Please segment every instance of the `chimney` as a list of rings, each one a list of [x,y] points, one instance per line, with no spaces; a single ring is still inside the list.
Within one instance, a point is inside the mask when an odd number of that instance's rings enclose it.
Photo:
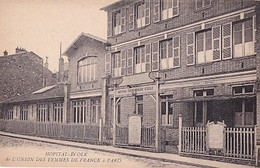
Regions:
[[[3,52],[5,57],[6,55],[7,57],[8,53],[7,50],[6,50]]]
[[[46,69],[47,68],[48,70],[48,57],[46,57],[46,61],[44,65]]]
[[[26,50],[26,49],[19,47],[18,46],[15,50],[16,55],[18,53],[28,52]]]

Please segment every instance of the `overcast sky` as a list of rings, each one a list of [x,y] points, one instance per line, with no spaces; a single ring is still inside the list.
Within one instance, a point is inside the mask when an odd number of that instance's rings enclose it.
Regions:
[[[60,42],[62,42],[62,51],[64,51],[75,39],[82,32],[89,33],[97,36],[106,39],[106,20],[107,22],[106,12],[99,10],[103,7],[118,0],[0,0],[0,56],[2,56],[4,50],[7,50],[9,54],[14,54],[16,46],[28,49],[26,51],[32,51],[45,59],[47,55],[49,59],[49,69],[53,71],[58,69],[59,47]]]

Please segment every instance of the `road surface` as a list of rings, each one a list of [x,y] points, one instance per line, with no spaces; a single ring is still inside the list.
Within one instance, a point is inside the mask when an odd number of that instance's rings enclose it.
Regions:
[[[3,136],[0,135],[0,166],[41,166],[48,167],[52,166],[65,167],[96,167],[100,168],[105,167],[105,168],[110,167],[117,168],[115,167],[126,168],[138,168],[147,167],[156,168],[160,167],[171,168],[189,168],[192,166],[183,165],[155,160],[142,158],[134,157],[123,155],[97,151],[79,148],[46,143]]]

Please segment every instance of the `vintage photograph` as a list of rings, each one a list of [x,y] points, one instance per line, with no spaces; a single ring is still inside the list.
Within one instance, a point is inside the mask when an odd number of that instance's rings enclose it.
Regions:
[[[247,168],[260,167],[260,25],[260,0],[255,0],[0,0],[0,163],[0,167],[43,167],[152,168],[198,168],[202,167],[223,168]]]

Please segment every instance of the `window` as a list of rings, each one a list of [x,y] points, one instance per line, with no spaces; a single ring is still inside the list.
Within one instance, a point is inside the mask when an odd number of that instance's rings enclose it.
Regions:
[[[41,122],[45,122],[50,120],[49,113],[49,111],[48,104],[39,104],[38,107],[36,118],[36,120]]]
[[[136,108],[136,112],[134,113],[141,115],[143,115],[143,96],[136,96],[135,100]]]
[[[233,51],[234,57],[239,57],[246,56],[254,54],[254,35],[253,22],[253,18],[238,22],[237,22],[233,24]]]
[[[54,107],[53,120],[54,122],[58,122],[62,123],[64,119],[63,116],[63,103],[54,103]]]
[[[244,86],[237,86],[233,87],[233,93],[234,95],[239,94],[244,94],[253,93],[254,91],[254,86],[252,85],[246,85]]]
[[[119,100],[117,104],[117,123],[121,123],[121,101]]]
[[[240,126],[249,125],[251,126],[255,124],[255,99],[253,98],[248,98],[244,99],[238,99],[234,100],[234,104],[235,118],[235,126]]]
[[[28,113],[29,109],[28,111],[28,106],[21,106],[20,109],[20,120],[28,120]]]
[[[121,15],[120,11],[118,11],[114,13],[113,20],[113,34],[116,35],[120,34],[121,32],[121,25],[120,24],[121,20],[120,22],[121,16]]]
[[[76,123],[84,123],[86,122],[87,110],[87,101],[85,100],[79,100],[77,101],[73,101],[73,115],[74,113],[73,122]]]
[[[196,9],[200,9],[205,8],[211,6],[211,0],[196,0]]]
[[[214,89],[206,89],[204,90],[195,90],[193,91],[194,95],[194,97],[206,96],[210,96],[214,95]]]
[[[99,99],[95,99],[91,100],[91,106],[90,121],[92,123],[99,123],[99,121],[101,110],[101,100]]]
[[[168,39],[170,40],[165,40],[160,42],[160,62],[161,60],[160,68],[163,69],[173,68],[173,54],[172,43],[172,39]]]
[[[8,120],[12,120],[13,118],[13,109],[11,108],[12,109],[8,109],[6,115],[5,119],[6,118]]]
[[[139,47],[136,47],[134,50],[135,67],[135,73],[139,73],[146,72],[146,64],[145,51],[145,47],[143,46]]]
[[[163,125],[172,124],[173,124],[173,102],[171,102],[171,99],[174,97],[170,96],[162,96],[161,99],[162,99],[161,106],[162,122]]]
[[[136,22],[137,28],[144,27],[145,25],[145,12],[144,14],[145,4],[143,3],[139,3],[141,4],[137,4],[136,7],[136,12],[137,10],[136,14],[137,18]]]
[[[121,57],[120,52],[116,52],[118,53],[113,53],[112,56],[112,73],[113,77],[116,77],[121,76]]]
[[[80,60],[79,62],[78,60],[78,83],[88,82],[96,80],[96,57],[95,57],[91,56],[93,57],[88,57]]]
[[[197,63],[199,64],[208,62],[212,62],[213,60],[212,40],[212,39],[212,29],[196,33],[196,37],[197,51]]]
[[[177,0],[163,0],[161,1],[162,17],[161,15],[162,20],[164,20],[170,18],[171,18],[178,15],[179,13],[179,1]]]

